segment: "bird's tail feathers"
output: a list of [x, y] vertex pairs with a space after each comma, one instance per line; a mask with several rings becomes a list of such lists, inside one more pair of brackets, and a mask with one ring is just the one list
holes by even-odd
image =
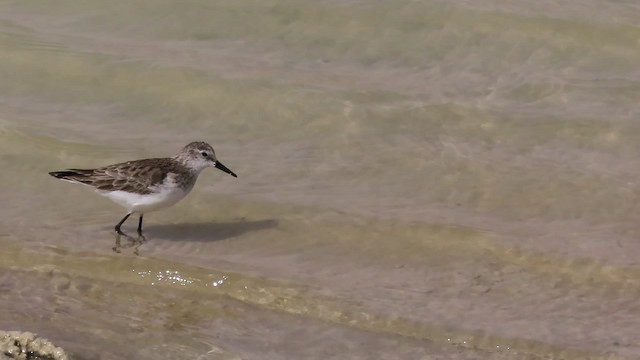
[[87, 169], [68, 169], [66, 170], [49, 172], [49, 175], [61, 179], [74, 182], [78, 182], [82, 183], [83, 178], [90, 176], [93, 172], [93, 170]]

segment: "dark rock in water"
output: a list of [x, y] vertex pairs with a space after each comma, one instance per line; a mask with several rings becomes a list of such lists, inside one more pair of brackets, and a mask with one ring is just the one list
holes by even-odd
[[47, 340], [39, 337], [35, 333], [14, 331], [0, 331], [0, 360], [71, 360], [62, 348], [57, 347]]

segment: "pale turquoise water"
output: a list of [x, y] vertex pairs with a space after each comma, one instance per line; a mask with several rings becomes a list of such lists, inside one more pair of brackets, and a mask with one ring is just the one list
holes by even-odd
[[[333, 1], [316, 3], [292, 1], [68, 1], [0, 1], [0, 239], [5, 249], [0, 256], [0, 314], [0, 327], [38, 332], [82, 358], [193, 358], [292, 359], [536, 358], [638, 357], [640, 279], [638, 229], [640, 114], [640, 7], [632, 2], [594, 1], [560, 4], [549, 1]], [[47, 172], [67, 167], [91, 167], [147, 156], [168, 156], [193, 139], [212, 142], [221, 161], [240, 176], [235, 179], [218, 172], [204, 172], [191, 196], [175, 207], [146, 216], [149, 242], [113, 253], [112, 227], [123, 215], [122, 210], [86, 190], [48, 177]], [[227, 276], [223, 288], [212, 285]]]

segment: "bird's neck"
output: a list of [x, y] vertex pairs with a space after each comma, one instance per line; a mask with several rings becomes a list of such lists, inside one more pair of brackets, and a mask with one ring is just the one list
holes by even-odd
[[173, 157], [174, 161], [175, 160], [187, 170], [194, 176], [197, 177], [202, 171], [205, 167], [197, 165], [199, 164], [194, 164], [191, 160], [190, 162], [188, 157], [183, 155], [184, 154], [179, 154]]

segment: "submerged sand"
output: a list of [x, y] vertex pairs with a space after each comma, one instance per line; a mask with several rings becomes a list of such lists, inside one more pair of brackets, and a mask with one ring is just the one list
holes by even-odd
[[[61, 346], [77, 359], [584, 359], [635, 359], [640, 352], [638, 237], [638, 143], [638, 9], [630, 4], [587, 1], [577, 5], [522, 1], [401, 1], [304, 3], [282, 0], [254, 2], [230, 1], [141, 2], [64, 0], [54, 7], [47, 1], [0, 1], [0, 247], [0, 326], [35, 332]], [[193, 139], [212, 143], [219, 158], [239, 175], [237, 180], [214, 171], [203, 173], [191, 196], [173, 208], [146, 215], [147, 242], [116, 241], [111, 228], [123, 215], [122, 209], [82, 188], [54, 180], [46, 172], [67, 167], [91, 167], [143, 157], [169, 156]]]

